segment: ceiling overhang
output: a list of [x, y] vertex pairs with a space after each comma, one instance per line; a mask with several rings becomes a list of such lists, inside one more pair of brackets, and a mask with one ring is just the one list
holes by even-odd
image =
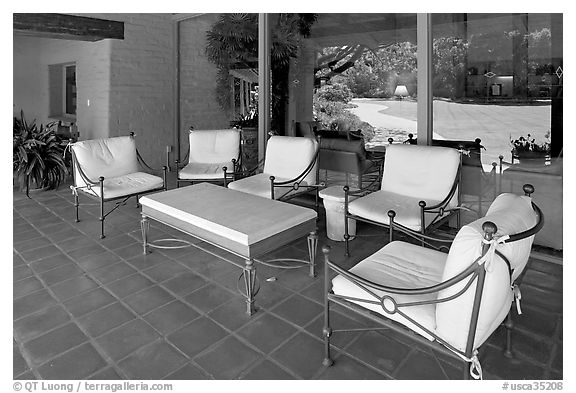
[[124, 39], [124, 22], [64, 14], [47, 13], [49, 14], [35, 13], [26, 14], [24, 13], [13, 13], [13, 30], [15, 35], [21, 35], [48, 38], [87, 41], [97, 41], [105, 39]]

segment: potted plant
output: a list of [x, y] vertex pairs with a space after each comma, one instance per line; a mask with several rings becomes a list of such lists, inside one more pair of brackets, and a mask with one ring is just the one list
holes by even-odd
[[513, 158], [517, 158], [522, 162], [536, 162], [541, 163], [546, 161], [550, 156], [550, 152], [551, 148], [550, 143], [550, 130], [544, 136], [545, 140], [542, 142], [536, 142], [536, 139], [531, 136], [531, 134], [527, 134], [526, 137], [522, 136], [515, 140], [510, 140], [513, 147], [512, 152]]
[[68, 173], [68, 169], [64, 157], [64, 144], [61, 138], [57, 136], [54, 129], [55, 123], [49, 123], [45, 126], [41, 124], [37, 126], [35, 120], [29, 123], [25, 120], [23, 110], [19, 118], [14, 116], [13, 137], [13, 173], [14, 179], [18, 184], [21, 191], [25, 190], [27, 197], [31, 186], [37, 189], [55, 189], [65, 180]]

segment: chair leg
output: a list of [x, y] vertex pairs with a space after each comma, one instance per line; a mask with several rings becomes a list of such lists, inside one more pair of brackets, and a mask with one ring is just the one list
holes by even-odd
[[330, 337], [332, 333], [332, 330], [330, 326], [329, 311], [329, 302], [328, 295], [330, 291], [331, 287], [330, 276], [330, 270], [329, 266], [327, 262], [328, 257], [327, 250], [323, 249], [324, 254], [325, 258], [324, 285], [325, 289], [324, 298], [324, 319], [323, 336], [324, 342], [325, 356], [323, 360], [323, 365], [327, 367], [333, 365], [334, 361], [331, 357], [330, 350]]
[[504, 356], [509, 359], [515, 358], [514, 357], [514, 355], [512, 351], [512, 331], [514, 327], [514, 323], [512, 318], [512, 314], [510, 311], [504, 323], [504, 325], [506, 329], [506, 346], [504, 350]]
[[139, 195], [136, 195], [136, 208], [140, 208], [139, 197]]
[[77, 192], [75, 192], [74, 195], [74, 204], [76, 212], [76, 217], [75, 222], [79, 222], [79, 197]]
[[345, 256], [348, 257], [350, 256], [349, 247], [349, 242], [350, 236], [348, 230], [348, 220], [345, 214], [344, 213], [345, 227], [344, 239], [345, 241]]
[[344, 237], [343, 235], [345, 242], [345, 256], [348, 257], [350, 256], [349, 247], [349, 241], [350, 237], [349, 233], [348, 216], [347, 218], [348, 208], [348, 188], [347, 184], [344, 188], [345, 196], [344, 215]]
[[101, 222], [101, 233], [100, 237], [101, 239], [105, 238], [104, 229], [104, 222], [105, 218], [104, 211], [104, 196], [103, 183], [104, 179], [105, 178], [101, 177], [99, 178], [100, 182], [100, 215], [99, 219]]

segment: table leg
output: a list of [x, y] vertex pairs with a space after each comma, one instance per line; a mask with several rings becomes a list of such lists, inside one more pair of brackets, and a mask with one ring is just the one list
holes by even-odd
[[148, 233], [150, 225], [150, 224], [146, 216], [143, 215], [141, 221], [141, 228], [143, 243], [143, 253], [145, 256], [148, 252]]
[[245, 283], [246, 294], [247, 314], [251, 316], [256, 310], [254, 304], [255, 288], [256, 272], [256, 268], [252, 259], [247, 259], [245, 265], [243, 274]]
[[316, 231], [309, 233], [307, 240], [310, 264], [310, 270], [309, 275], [312, 277], [316, 277], [316, 263], [315, 265], [316, 254], [318, 242], [318, 236], [316, 232]]

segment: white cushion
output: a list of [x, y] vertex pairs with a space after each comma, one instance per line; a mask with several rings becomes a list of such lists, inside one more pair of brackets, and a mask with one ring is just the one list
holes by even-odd
[[[235, 129], [229, 129], [225, 130], [194, 130], [189, 132], [189, 144], [190, 148], [189, 155], [189, 163], [221, 164], [231, 162], [233, 158], [239, 160], [240, 138], [240, 131]], [[227, 165], [230, 171], [233, 170], [231, 165]]]
[[[135, 194], [140, 194], [152, 190], [161, 188], [163, 185], [163, 179], [157, 176], [142, 172], [136, 172], [125, 175], [116, 177], [105, 178], [104, 183], [104, 195], [105, 199], [110, 199]], [[81, 188], [80, 190], [90, 194], [100, 196], [100, 186], [95, 186], [90, 189]]]
[[[419, 202], [422, 199], [399, 194], [392, 192], [380, 190], [349, 202], [349, 213], [384, 224], [389, 225], [389, 218], [387, 214], [389, 210], [394, 210], [396, 214], [394, 221], [417, 232], [421, 231], [421, 216]], [[428, 226], [434, 218], [434, 214], [425, 214], [425, 225]], [[441, 202], [437, 200], [427, 200], [430, 205]]]
[[[401, 145], [395, 144], [387, 147], [381, 186], [381, 190], [386, 191], [420, 200], [425, 200], [428, 206], [432, 205], [431, 201], [442, 201], [449, 193], [456, 177], [460, 161], [459, 152], [455, 149], [444, 147], [438, 147], [411, 145]], [[451, 208], [458, 205], [458, 201], [453, 198], [450, 203]]]
[[[273, 175], [278, 179], [294, 179], [302, 173], [311, 163], [315, 157], [318, 146], [317, 142], [311, 138], [301, 137], [273, 136], [268, 140], [267, 144], [264, 168], [263, 172], [269, 174], [268, 176]], [[312, 185], [317, 183], [316, 174], [316, 164], [304, 179], [306, 183]]]
[[[265, 173], [261, 173], [232, 182], [228, 184], [228, 188], [266, 198], [271, 198], [271, 187], [270, 174]], [[291, 192], [295, 192], [291, 187], [274, 187], [275, 200], [286, 195]], [[275, 182], [282, 182], [291, 179], [277, 178], [276, 177]], [[305, 186], [307, 182], [301, 182], [299, 186]], [[300, 189], [299, 192], [300, 192], [306, 189]]]
[[184, 180], [190, 179], [191, 180], [196, 180], [223, 179], [224, 176], [223, 167], [227, 167], [227, 173], [231, 173], [235, 170], [232, 162], [216, 163], [212, 164], [202, 163], [197, 163], [193, 162], [188, 164], [184, 168], [179, 171], [178, 175], [179, 179]]
[[[440, 282], [447, 255], [438, 251], [399, 241], [394, 241], [351, 268], [350, 272], [376, 283], [399, 288], [415, 288], [431, 286]], [[404, 307], [400, 308], [401, 311], [429, 330], [434, 331], [436, 327], [435, 316], [435, 304]], [[364, 290], [341, 275], [339, 275], [332, 280], [334, 294], [373, 301], [377, 299]], [[380, 304], [365, 303], [358, 301], [352, 301], [355, 303], [405, 325], [412, 330], [431, 340], [433, 337], [399, 314], [389, 314], [385, 312]], [[436, 294], [426, 295], [402, 295], [387, 293], [398, 303], [426, 300], [436, 300]], [[382, 296], [385, 292], [368, 288], [378, 296]]]
[[[87, 177], [92, 181], [97, 182], [100, 176], [107, 178], [117, 177], [136, 172], [138, 172], [139, 168], [136, 152], [135, 138], [128, 136], [110, 138], [80, 141], [70, 145], [81, 168]], [[75, 176], [76, 186], [80, 187], [85, 185], [85, 184], [78, 172], [78, 168], [75, 168]]]
[[[492, 204], [485, 217], [477, 220], [461, 228], [451, 246], [442, 279], [444, 281], [460, 273], [481, 255], [483, 233], [482, 224], [487, 221], [495, 223], [498, 229], [497, 236], [517, 234], [533, 227], [537, 221], [537, 214], [533, 211], [529, 197], [510, 194], [501, 194]], [[510, 277], [507, 265], [501, 258], [495, 256], [487, 273], [479, 315], [474, 347], [480, 346], [500, 324], [506, 316], [511, 306], [512, 294], [510, 287]], [[436, 309], [437, 334], [460, 350], [465, 349], [476, 285], [475, 282], [463, 295], [445, 303], [439, 303]], [[515, 270], [514, 277], [521, 273], [527, 262], [534, 236], [523, 240], [497, 246], [498, 250], [507, 256]], [[462, 289], [466, 283], [461, 283], [439, 293], [439, 297], [447, 297]]]
[[299, 225], [316, 219], [317, 215], [314, 210], [292, 204], [284, 203], [265, 199], [212, 184], [203, 182], [188, 186], [146, 196], [141, 198], [140, 202], [145, 210], [149, 208], [222, 237], [243, 245], [254, 245], [277, 234]]

